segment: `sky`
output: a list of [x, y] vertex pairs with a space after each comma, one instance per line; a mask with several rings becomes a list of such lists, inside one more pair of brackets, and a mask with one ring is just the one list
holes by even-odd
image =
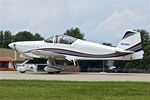
[[150, 0], [0, 0], [0, 30], [8, 30], [15, 34], [20, 31], [29, 31], [33, 33], [39, 33], [45, 38], [47, 38], [53, 35], [59, 34], [63, 34], [67, 29], [78, 27], [85, 35], [86, 40], [96, 42], [107, 42], [111, 43], [116, 46], [119, 41], [120, 41], [126, 30], [131, 29], [129, 30], [136, 29], [144, 29], [150, 32]]

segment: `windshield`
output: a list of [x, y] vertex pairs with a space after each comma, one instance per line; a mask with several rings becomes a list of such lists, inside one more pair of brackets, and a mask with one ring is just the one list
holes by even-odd
[[71, 44], [77, 39], [75, 38], [70, 36], [64, 35], [56, 35], [55, 38], [56, 36], [55, 43], [66, 44]]
[[53, 43], [53, 41], [54, 39], [54, 43], [65, 44], [71, 44], [76, 40], [78, 39], [75, 38], [70, 36], [64, 35], [55, 35], [57, 36], [53, 36], [49, 38], [44, 40], [45, 42], [49, 43]]
[[53, 40], [54, 36], [53, 36], [49, 38], [44, 40], [45, 42], [49, 43], [53, 43]]

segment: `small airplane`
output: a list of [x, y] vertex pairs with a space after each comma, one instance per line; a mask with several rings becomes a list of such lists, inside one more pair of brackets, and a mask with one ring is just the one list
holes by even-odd
[[39, 58], [43, 58], [47, 59], [47, 64], [49, 65], [45, 67], [44, 70], [49, 73], [56, 72], [60, 72], [63, 70], [62, 69], [55, 66], [55, 60], [58, 59], [66, 59], [70, 61], [73, 61], [74, 65], [76, 65], [76, 62], [74, 61], [81, 60], [131, 60], [142, 59], [143, 57], [144, 51], [142, 50], [142, 46], [141, 37], [140, 33], [132, 30], [127, 30], [124, 35], [121, 41], [117, 46], [118, 47], [112, 47], [104, 45], [97, 43], [90, 42], [83, 40], [78, 39], [70, 36], [64, 35], [55, 35], [47, 39], [45, 39], [41, 41], [30, 41], [18, 42], [14, 42], [9, 44], [9, 47], [16, 50], [16, 51], [20, 53], [20, 57], [23, 58], [28, 59]]

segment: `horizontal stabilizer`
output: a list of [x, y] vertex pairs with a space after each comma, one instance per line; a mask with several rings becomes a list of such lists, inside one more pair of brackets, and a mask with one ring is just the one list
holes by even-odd
[[117, 53], [128, 54], [133, 54], [135, 52], [131, 51], [127, 51], [121, 50], [116, 50]]

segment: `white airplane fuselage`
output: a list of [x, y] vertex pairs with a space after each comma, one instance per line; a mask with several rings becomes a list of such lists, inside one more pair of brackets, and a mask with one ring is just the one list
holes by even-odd
[[72, 59], [77, 59], [81, 60], [86, 59], [86, 60], [91, 59], [91, 60], [100, 59], [111, 59], [115, 58], [111, 56], [109, 57], [102, 57], [104, 56], [98, 57], [98, 55], [101, 55], [112, 54], [116, 53], [116, 48], [99, 44], [98, 43], [94, 43], [81, 40], [77, 39], [74, 43], [70, 45], [66, 44], [50, 43], [45, 43], [45, 41], [38, 41], [18, 42], [14, 43], [16, 44], [16, 49], [19, 53], [24, 55], [26, 56], [38, 58], [43, 57], [47, 58], [56, 57], [61, 57], [68, 56], [74, 58]]
[[104, 45], [97, 43], [90, 42], [74, 38], [69, 36], [63, 35], [57, 35], [42, 41], [32, 41], [16, 42], [9, 44], [9, 48], [10, 47], [17, 50], [21, 55], [21, 57], [23, 57], [27, 59], [30, 58], [44, 58], [48, 59], [53, 58], [63, 58], [71, 61], [72, 60], [129, 60], [142, 59], [143, 57], [143, 53], [141, 41], [141, 37], [140, 33], [133, 31], [127, 31], [121, 41], [118, 45], [117, 47], [112, 47]]

